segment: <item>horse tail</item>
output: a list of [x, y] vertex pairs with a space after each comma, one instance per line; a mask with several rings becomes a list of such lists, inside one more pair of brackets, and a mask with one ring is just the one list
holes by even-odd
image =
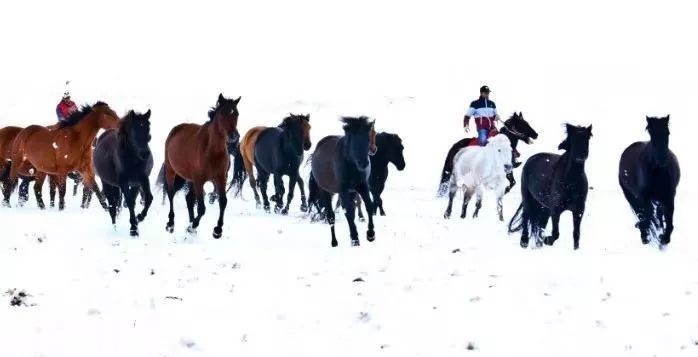
[[309, 214], [314, 206], [317, 210], [319, 214], [321, 210], [318, 204], [318, 199], [319, 187], [311, 171], [308, 182], [308, 212]]
[[510, 221], [508, 227], [508, 232], [510, 233], [514, 233], [522, 230], [523, 228], [524, 221], [523, 216], [523, 201], [518, 208], [516, 212]]
[[228, 188], [229, 191], [234, 185], [236, 188], [235, 197], [239, 196], [242, 190], [242, 187], [247, 177], [244, 163], [244, 159], [240, 150], [240, 146], [238, 143], [232, 151], [233, 159], [234, 157], [233, 173], [233, 177]]
[[156, 182], [156, 191], [161, 192], [162, 198], [162, 205], [166, 204], [165, 203], [167, 192], [165, 188], [165, 164], [163, 163], [157, 177]]
[[459, 141], [454, 144], [449, 150], [446, 157], [442, 171], [441, 176], [440, 182], [437, 194], [437, 197], [444, 197], [448, 192], [449, 184], [448, 184], [452, 174], [453, 173], [454, 161], [456, 154], [463, 148], [467, 146], [472, 139], [471, 138], [467, 138]]

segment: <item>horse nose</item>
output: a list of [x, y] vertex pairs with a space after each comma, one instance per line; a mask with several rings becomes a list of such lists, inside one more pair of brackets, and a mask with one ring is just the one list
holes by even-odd
[[306, 151], [310, 150], [312, 146], [312, 142], [310, 141], [306, 141], [304, 144], [304, 150]]

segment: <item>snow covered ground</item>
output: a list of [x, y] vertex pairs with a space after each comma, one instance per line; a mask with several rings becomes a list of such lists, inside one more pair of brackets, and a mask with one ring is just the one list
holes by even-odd
[[[217, 207], [209, 207], [196, 237], [187, 236], [184, 198], [178, 196], [175, 234], [165, 233], [166, 211], [157, 200], [137, 239], [128, 238], [128, 220], [123, 214], [115, 231], [97, 204], [83, 212], [77, 199], [69, 197], [66, 211], [38, 211], [32, 198], [25, 208], [0, 208], [0, 356], [379, 356], [698, 356], [698, 242], [691, 232], [698, 171], [694, 157], [695, 100], [698, 96], [698, 60], [689, 34], [697, 31], [688, 6], [669, 1], [658, 4], [588, 1], [578, 3], [489, 1], [476, 4], [380, 2], [354, 2], [344, 5], [310, 1], [275, 3], [201, 1], [184, 6], [124, 1], [110, 5], [72, 0], [42, 4], [45, 11], [31, 12], [33, 4], [14, 2], [0, 16], [4, 52], [0, 60], [0, 126], [52, 123], [64, 79], [73, 79], [73, 96], [79, 104], [104, 100], [119, 112], [153, 109], [153, 152], [161, 163], [164, 139], [171, 127], [182, 121], [202, 122], [218, 94], [241, 97], [240, 132], [256, 125], [274, 125], [289, 112], [310, 112], [313, 141], [340, 132], [339, 115], [367, 114], [376, 118], [378, 129], [398, 133], [405, 142], [406, 171], [391, 171], [384, 199], [388, 216], [376, 218], [377, 241], [350, 248], [346, 221], [338, 215], [338, 249], [331, 249], [328, 226], [309, 223], [298, 210], [298, 194], [289, 217], [270, 215], [255, 209], [250, 190], [229, 203], [222, 240], [211, 239]], [[479, 220], [442, 219], [446, 201], [434, 198], [442, 160], [451, 143], [462, 137], [461, 121], [465, 106], [483, 82], [489, 85], [503, 115], [519, 110], [541, 135], [535, 145], [519, 147], [524, 156], [554, 149], [563, 137], [563, 122], [595, 125], [587, 171], [592, 186], [582, 227], [581, 250], [572, 251], [571, 218], [563, 215], [561, 238], [554, 247], [523, 250], [496, 217], [494, 200], [487, 197]], [[641, 244], [632, 215], [616, 184], [617, 161], [625, 145], [645, 139], [644, 116], [671, 114], [671, 146], [682, 164], [673, 241], [666, 251]], [[520, 201], [517, 189], [505, 198], [505, 216], [508, 220]]]

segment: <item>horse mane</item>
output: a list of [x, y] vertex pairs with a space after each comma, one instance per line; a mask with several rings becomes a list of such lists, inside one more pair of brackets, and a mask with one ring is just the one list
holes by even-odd
[[356, 130], [360, 128], [364, 128], [369, 127], [373, 125], [373, 120], [372, 120], [366, 116], [362, 116], [358, 117], [342, 117], [340, 121], [344, 124], [342, 129], [350, 131]]
[[62, 128], [74, 126], [88, 116], [89, 113], [96, 107], [103, 106], [107, 106], [107, 104], [101, 101], [99, 101], [92, 105], [84, 105], [77, 111], [72, 114], [67, 118], [63, 121], [58, 124], [58, 128]]
[[129, 129], [132, 124], [136, 114], [133, 110], [130, 110], [123, 118], [119, 120], [117, 131], [119, 139], [128, 139]]
[[294, 120], [298, 119], [302, 119], [308, 121], [309, 123], [309, 115], [302, 115], [289, 113], [287, 117], [282, 120], [281, 124], [278, 125], [278, 127], [285, 127], [291, 124]]

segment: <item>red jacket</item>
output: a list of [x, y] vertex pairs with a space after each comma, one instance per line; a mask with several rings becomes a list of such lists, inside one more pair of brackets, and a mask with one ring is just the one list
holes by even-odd
[[69, 117], [72, 114], [78, 110], [77, 106], [72, 100], [68, 99], [62, 99], [60, 103], [56, 106], [56, 113], [58, 117], [59, 121], [62, 121]]

